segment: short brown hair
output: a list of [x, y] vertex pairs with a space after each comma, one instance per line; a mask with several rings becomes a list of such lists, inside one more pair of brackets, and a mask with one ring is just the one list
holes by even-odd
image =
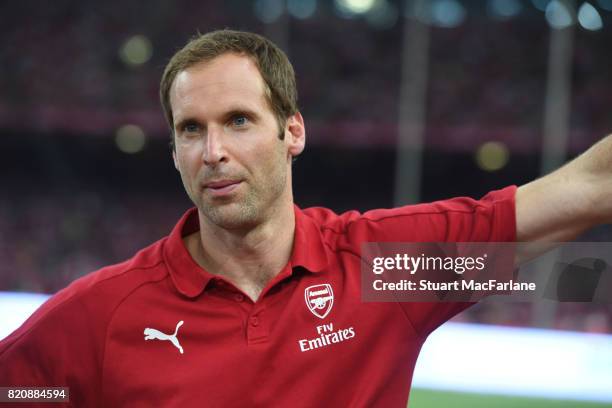
[[[175, 53], [166, 66], [160, 82], [160, 97], [165, 116], [170, 127], [173, 146], [173, 132], [174, 125], [172, 109], [170, 102], [170, 89], [178, 73], [201, 62], [206, 62], [226, 53], [244, 54], [252, 58], [258, 68], [266, 86], [266, 98], [277, 118], [280, 128], [284, 127], [287, 118], [297, 112], [297, 91], [294, 71], [292, 66], [284, 52], [269, 40], [262, 36], [254, 33], [224, 29], [196, 35], [182, 49]], [[281, 131], [281, 138], [285, 135]]]

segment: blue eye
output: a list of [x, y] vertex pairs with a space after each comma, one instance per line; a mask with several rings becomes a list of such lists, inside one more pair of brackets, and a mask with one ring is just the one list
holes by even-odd
[[248, 123], [248, 119], [244, 116], [236, 116], [232, 118], [232, 125], [240, 127], [245, 125]]
[[185, 131], [190, 133], [195, 132], [197, 132], [199, 128], [198, 125], [194, 124], [187, 124], [184, 129]]

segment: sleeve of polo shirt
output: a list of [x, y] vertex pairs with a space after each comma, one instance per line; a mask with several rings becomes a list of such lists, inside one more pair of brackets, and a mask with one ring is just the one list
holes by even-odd
[[[347, 231], [352, 242], [426, 242], [514, 242], [516, 238], [516, 224], [515, 201], [516, 186], [510, 186], [503, 189], [492, 191], [479, 200], [463, 197], [429, 203], [384, 210], [372, 210], [350, 221]], [[399, 302], [413, 327], [419, 335], [427, 335], [440, 325], [473, 304], [465, 302], [437, 302], [433, 303]]]
[[97, 339], [91, 333], [99, 333], [91, 327], [98, 324], [87, 312], [87, 307], [80, 302], [78, 298], [64, 299], [61, 292], [45, 303], [19, 328], [0, 342], [0, 387], [69, 387], [69, 403], [43, 403], [37, 404], [31, 403], [27, 406], [62, 406], [95, 407], [100, 394], [98, 389], [99, 383], [97, 372], [99, 364], [96, 357], [100, 355], [104, 337]]

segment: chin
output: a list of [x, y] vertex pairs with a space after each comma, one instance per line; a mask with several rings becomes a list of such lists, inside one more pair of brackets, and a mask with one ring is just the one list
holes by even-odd
[[258, 224], [261, 212], [253, 207], [237, 203], [228, 203], [230, 204], [206, 207], [200, 209], [202, 214], [213, 224], [225, 229], [241, 229], [254, 227]]

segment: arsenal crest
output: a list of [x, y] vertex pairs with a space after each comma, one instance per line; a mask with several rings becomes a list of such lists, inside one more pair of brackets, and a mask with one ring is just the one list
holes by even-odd
[[316, 316], [323, 319], [328, 315], [332, 308], [334, 297], [332, 288], [330, 284], [322, 284], [311, 286], [305, 289], [305, 302], [310, 311]]

